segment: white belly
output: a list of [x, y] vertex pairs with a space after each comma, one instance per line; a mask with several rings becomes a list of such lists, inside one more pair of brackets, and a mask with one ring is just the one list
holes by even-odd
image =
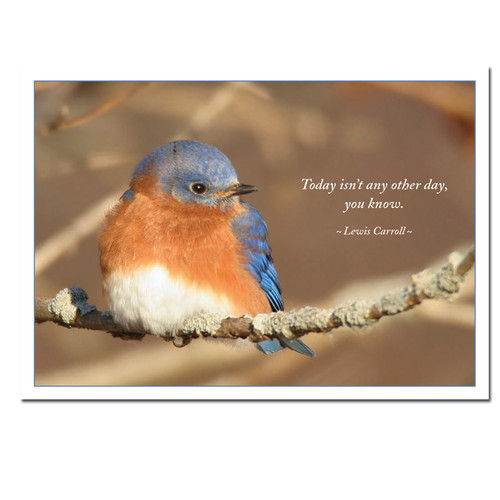
[[154, 267], [147, 269], [127, 274], [117, 273], [110, 274], [105, 281], [104, 286], [114, 320], [120, 325], [129, 330], [140, 329], [160, 336], [170, 333], [174, 335], [181, 327], [184, 320], [191, 316], [204, 312], [216, 312], [230, 316], [231, 307], [226, 297], [215, 294], [186, 285], [180, 281], [172, 279], [167, 270], [161, 267]]

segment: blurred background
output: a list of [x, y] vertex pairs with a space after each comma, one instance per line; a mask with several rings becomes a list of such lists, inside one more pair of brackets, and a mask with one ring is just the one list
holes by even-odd
[[[230, 158], [242, 182], [259, 186], [260, 191], [246, 197], [262, 214], [268, 225], [275, 264], [281, 281], [286, 310], [305, 306], [334, 307], [347, 301], [374, 298], [394, 288], [408, 284], [411, 275], [428, 267], [437, 268], [446, 263], [449, 252], [467, 250], [474, 241], [474, 82], [36, 82], [35, 93], [35, 295], [52, 297], [63, 287], [80, 286], [89, 293], [89, 302], [104, 311], [108, 308], [101, 291], [97, 236], [105, 214], [127, 187], [132, 171], [142, 158], [161, 145], [175, 139], [194, 139], [216, 146]], [[327, 335], [311, 334], [303, 339], [318, 353], [312, 360], [289, 351], [266, 357], [242, 341], [235, 347], [199, 340], [182, 349], [148, 335], [141, 341], [123, 341], [103, 332], [63, 328], [50, 323], [35, 325], [35, 384], [45, 385], [474, 385], [474, 275], [470, 272], [458, 298], [452, 302], [427, 301], [409, 312], [381, 320], [372, 328], [360, 330], [338, 329]], [[430, 191], [390, 191], [379, 197], [366, 192], [333, 192], [303, 190], [302, 178], [331, 182], [363, 180], [367, 182], [429, 181], [445, 182], [449, 190], [438, 195]], [[345, 236], [335, 232], [348, 226], [360, 228], [378, 226], [393, 228], [407, 226], [413, 234], [402, 236]], [[383, 201], [401, 201], [404, 209], [351, 210], [343, 215], [345, 201], [368, 201], [370, 196]]]

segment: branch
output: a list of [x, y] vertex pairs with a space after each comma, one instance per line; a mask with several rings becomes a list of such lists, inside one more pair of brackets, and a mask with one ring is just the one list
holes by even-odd
[[[396, 289], [375, 300], [354, 301], [334, 309], [323, 309], [308, 307], [288, 312], [280, 312], [235, 318], [212, 313], [201, 314], [186, 321], [174, 338], [168, 331], [163, 338], [179, 347], [186, 345], [193, 339], [201, 337], [232, 339], [247, 339], [253, 342], [258, 342], [283, 335], [289, 339], [295, 339], [312, 332], [325, 333], [342, 326], [354, 328], [358, 328], [371, 325], [384, 316], [393, 315], [408, 311], [426, 299], [452, 299], [458, 292], [467, 272], [472, 268], [475, 258], [474, 246], [462, 257], [452, 254], [450, 261], [437, 272], [426, 270], [412, 276], [410, 285]], [[114, 322], [110, 313], [97, 311], [96, 307], [87, 303], [88, 296], [85, 291], [78, 287], [62, 289], [53, 299], [41, 297], [35, 298], [35, 322], [50, 321], [69, 328], [75, 327], [109, 332], [116, 338], [141, 340], [149, 332], [136, 332], [126, 331]]]
[[68, 107], [63, 107], [59, 116], [57, 119], [40, 127], [35, 127], [35, 135], [47, 135], [55, 131], [59, 131], [78, 126], [119, 106], [138, 92], [155, 83], [156, 82], [143, 82], [135, 87], [120, 94], [100, 104], [92, 110], [70, 119], [65, 119], [68, 112]]

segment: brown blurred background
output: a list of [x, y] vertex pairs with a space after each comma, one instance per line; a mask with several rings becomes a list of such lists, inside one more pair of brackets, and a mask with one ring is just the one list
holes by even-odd
[[[83, 82], [38, 82], [35, 86], [35, 193], [36, 295], [53, 297], [62, 287], [79, 286], [88, 291], [90, 303], [105, 311], [107, 306], [101, 292], [97, 235], [106, 210], [127, 187], [133, 168], [152, 150], [174, 139], [195, 139], [218, 147], [232, 160], [241, 182], [259, 185], [260, 191], [245, 198], [260, 210], [270, 229], [270, 240], [287, 310], [307, 305], [334, 307], [345, 301], [374, 297], [407, 283], [412, 273], [444, 264], [450, 251], [467, 249], [474, 241], [474, 82], [465, 82]], [[328, 335], [309, 334], [304, 340], [318, 353], [312, 360], [290, 351], [266, 357], [245, 344], [237, 348], [199, 340], [182, 349], [147, 335], [141, 342], [116, 340], [106, 333], [64, 328], [48, 323], [34, 326], [36, 385], [474, 385], [474, 278], [471, 272], [458, 299], [450, 303], [427, 302], [407, 313], [381, 320], [376, 326], [362, 331], [338, 330]], [[381, 197], [365, 192], [302, 191], [302, 178], [330, 181], [374, 181], [447, 182], [447, 193], [388, 191]], [[346, 226], [362, 228], [378, 225], [397, 228], [404, 225], [414, 232], [404, 236], [345, 236], [335, 233]], [[401, 201], [404, 209], [342, 211], [346, 200], [369, 200], [370, 195], [383, 201]]]

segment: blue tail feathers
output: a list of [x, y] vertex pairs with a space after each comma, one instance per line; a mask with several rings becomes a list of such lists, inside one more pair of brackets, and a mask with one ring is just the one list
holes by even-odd
[[281, 335], [279, 339], [275, 339], [263, 341], [257, 344], [256, 347], [259, 351], [267, 355], [275, 353], [284, 349], [285, 347], [293, 350], [301, 354], [311, 357], [315, 357], [316, 356], [313, 350], [310, 348], [303, 342], [299, 339], [295, 340], [288, 340], [285, 336]]

